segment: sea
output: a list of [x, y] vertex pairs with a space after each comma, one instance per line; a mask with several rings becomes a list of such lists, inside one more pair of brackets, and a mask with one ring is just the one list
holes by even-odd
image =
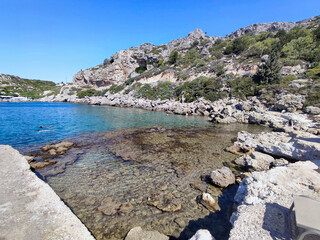
[[[117, 240], [123, 239], [131, 228], [139, 226], [146, 230], [156, 230], [170, 237], [170, 239], [182, 240], [191, 238], [198, 229], [208, 229], [216, 239], [228, 239], [231, 226], [229, 220], [234, 196], [238, 188], [237, 183], [223, 190], [211, 184], [208, 176], [212, 170], [224, 166], [230, 167], [236, 174], [239, 170], [232, 162], [237, 156], [225, 151], [225, 148], [233, 144], [239, 131], [260, 132], [267, 129], [260, 126], [241, 124], [228, 124], [216, 125], [208, 121], [207, 117], [177, 115], [131, 108], [125, 108], [67, 103], [45, 103], [39, 102], [13, 103], [0, 103], [0, 144], [11, 145], [25, 155], [33, 155], [37, 161], [41, 155], [41, 147], [66, 140], [77, 144], [65, 154], [55, 158], [56, 164], [34, 171], [40, 178], [48, 183], [98, 240], [112, 239]], [[213, 209], [203, 204], [201, 197], [203, 192], [210, 193], [218, 205]]]

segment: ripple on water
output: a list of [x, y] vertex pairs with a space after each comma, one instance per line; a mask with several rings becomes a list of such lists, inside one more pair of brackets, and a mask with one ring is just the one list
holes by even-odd
[[[142, 128], [112, 131], [105, 134], [87, 135], [81, 140], [77, 139], [79, 147], [82, 151], [74, 151], [75, 163], [66, 167], [62, 173], [53, 176], [47, 175], [47, 181], [58, 194], [85, 224], [97, 239], [122, 239], [131, 228], [138, 226], [148, 230], [155, 230], [178, 239], [187, 239], [193, 235], [198, 228], [208, 228], [217, 239], [227, 239], [231, 226], [229, 222], [228, 209], [231, 205], [237, 187], [233, 186], [222, 192], [219, 188], [214, 187], [207, 182], [206, 175], [210, 173], [210, 169], [222, 167], [224, 162], [230, 162], [236, 157], [230, 153], [224, 151], [225, 147], [229, 146], [239, 131], [248, 126], [236, 124], [228, 128], [224, 127], [201, 129], [194, 129]], [[219, 203], [221, 211], [211, 212], [198, 201], [203, 191], [210, 193]], [[44, 176], [51, 171], [49, 167], [39, 172]], [[262, 127], [251, 126], [251, 130], [261, 131]], [[65, 157], [70, 157], [71, 153]]]

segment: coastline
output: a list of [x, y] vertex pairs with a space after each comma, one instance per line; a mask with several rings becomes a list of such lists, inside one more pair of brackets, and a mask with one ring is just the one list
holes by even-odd
[[[202, 99], [192, 103], [182, 103], [175, 101], [163, 100], [154, 101], [141, 99], [135, 99], [130, 97], [124, 98], [122, 94], [116, 94], [103, 97], [87, 97], [82, 99], [70, 98], [66, 100], [68, 102], [97, 105], [105, 105], [121, 107], [134, 107], [154, 111], [163, 111], [169, 113], [188, 115], [198, 115], [208, 117], [211, 121], [219, 123], [229, 123], [236, 122], [252, 124], [257, 124], [270, 127], [276, 131], [273, 134], [274, 139], [279, 141], [273, 144], [282, 145], [286, 143], [275, 134], [279, 134], [290, 137], [295, 136], [298, 138], [293, 139], [292, 148], [286, 148], [278, 149], [278, 151], [295, 151], [295, 145], [301, 145], [301, 138], [307, 139], [304, 143], [307, 151], [314, 150], [319, 151], [320, 147], [318, 123], [309, 119], [309, 115], [303, 113], [270, 111], [260, 103], [258, 99], [254, 98], [245, 101], [234, 99], [225, 99], [214, 102], [210, 102]], [[303, 163], [289, 163], [262, 171], [255, 171], [242, 181], [235, 199], [238, 205], [237, 209], [233, 214], [231, 221], [234, 227], [231, 231], [230, 239], [240, 239], [239, 236], [249, 239], [253, 239], [258, 235], [252, 235], [248, 236], [244, 233], [240, 231], [247, 219], [244, 209], [249, 205], [258, 208], [250, 211], [258, 212], [249, 219], [253, 219], [251, 228], [258, 232], [264, 231], [266, 235], [266, 239], [272, 239], [273, 234], [268, 233], [261, 222], [261, 214], [268, 214], [268, 204], [272, 204], [285, 205], [282, 212], [283, 216], [288, 217], [287, 206], [292, 199], [293, 195], [298, 193], [301, 189], [297, 187], [294, 191], [288, 186], [282, 186], [280, 182], [276, 183], [283, 189], [287, 189], [286, 196], [289, 196], [284, 204], [281, 200], [284, 196], [280, 194], [269, 201], [259, 201], [247, 203], [249, 202], [243, 199], [251, 199], [255, 193], [258, 200], [260, 197], [259, 192], [265, 191], [265, 189], [259, 189], [254, 193], [247, 190], [264, 181], [267, 184], [272, 184], [272, 179], [279, 176], [286, 171], [292, 171], [287, 177], [286, 181], [290, 182], [294, 180], [294, 176], [301, 171], [303, 175], [313, 173], [319, 163], [320, 156], [316, 154], [313, 158], [297, 156], [293, 161], [306, 161]], [[303, 189], [304, 194], [315, 198], [317, 197], [314, 193], [320, 191], [317, 186], [320, 186], [319, 174], [317, 173], [308, 178], [308, 180], [313, 188]], [[282, 237], [290, 237], [288, 231], [278, 232], [278, 235]], [[251, 148], [258, 152], [265, 152], [266, 151], [256, 146], [252, 145]], [[252, 139], [247, 138], [242, 142], [244, 146], [250, 144]], [[268, 155], [279, 157], [271, 151]], [[49, 100], [42, 99], [41, 101], [58, 101], [53, 99]], [[307, 179], [301, 179], [301, 186]], [[273, 191], [277, 192], [278, 188], [274, 186]], [[261, 134], [257, 134], [256, 138], [261, 138]], [[300, 166], [303, 170], [299, 169], [294, 166]], [[65, 102], [63, 98], [60, 102]], [[290, 120], [294, 123], [290, 125]], [[262, 209], [259, 213], [257, 209]], [[313, 160], [313, 163], [307, 160]]]

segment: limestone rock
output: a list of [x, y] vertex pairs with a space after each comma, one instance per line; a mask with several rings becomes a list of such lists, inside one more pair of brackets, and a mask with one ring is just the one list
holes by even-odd
[[238, 133], [238, 137], [236, 142], [234, 144], [234, 148], [239, 149], [244, 152], [249, 151], [252, 149], [263, 152], [276, 157], [282, 157], [287, 159], [298, 160], [320, 160], [320, 139], [315, 135], [309, 133], [301, 132], [296, 133], [274, 132], [269, 132], [267, 133], [263, 132], [256, 135], [243, 131]]
[[209, 231], [205, 229], [201, 229], [199, 230], [194, 234], [196, 235], [191, 236], [193, 237], [188, 240], [215, 240], [215, 238], [211, 235]]
[[293, 195], [304, 195], [320, 201], [320, 175], [318, 172], [319, 160], [316, 164], [309, 161], [305, 162], [299, 162], [285, 166], [277, 167], [267, 171], [251, 173], [248, 177], [244, 179], [240, 185], [234, 201], [238, 204], [237, 211], [233, 213], [230, 220], [233, 225], [233, 229], [231, 230], [229, 239], [233, 240], [242, 239], [257, 239], [257, 235], [259, 239], [292, 239], [290, 228], [288, 225], [288, 215], [289, 209], [293, 201]]
[[227, 167], [222, 167], [221, 169], [213, 170], [211, 173], [210, 177], [213, 183], [216, 185], [224, 188], [230, 185], [235, 183], [235, 177], [231, 170]]
[[268, 170], [273, 162], [274, 162], [274, 158], [271, 156], [270, 155], [255, 151], [249, 155], [245, 155], [235, 160], [235, 164], [236, 163], [241, 166], [251, 169], [255, 171], [261, 171]]
[[163, 240], [169, 240], [169, 237], [156, 231], [148, 231], [144, 230], [140, 227], [133, 227], [128, 233], [125, 238], [125, 240]]
[[274, 108], [279, 111], [285, 110], [289, 112], [294, 112], [297, 110], [301, 110], [305, 101], [305, 96], [299, 95], [290, 94], [280, 95], [279, 97], [275, 103]]
[[35, 170], [37, 170], [45, 167], [51, 165], [55, 164], [58, 162], [55, 160], [50, 160], [52, 161], [43, 162], [39, 162], [33, 161], [29, 163], [31, 168]]
[[216, 200], [208, 193], [203, 193], [201, 199], [201, 203], [210, 210], [212, 210], [210, 211], [220, 210], [220, 208]]
[[308, 106], [304, 108], [303, 111], [304, 112], [308, 114], [316, 115], [320, 114], [320, 108], [318, 107], [310, 106]]

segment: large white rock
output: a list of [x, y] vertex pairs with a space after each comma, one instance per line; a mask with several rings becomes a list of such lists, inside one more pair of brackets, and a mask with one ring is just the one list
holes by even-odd
[[233, 240], [244, 239], [250, 240], [261, 239], [292, 239], [289, 225], [289, 209], [293, 201], [293, 195], [305, 195], [320, 201], [320, 175], [317, 168], [320, 166], [320, 161], [313, 162], [307, 161], [305, 162], [299, 162], [285, 166], [274, 168], [268, 171], [259, 172], [255, 172], [243, 180], [239, 187], [238, 191], [235, 197], [235, 201], [238, 205], [237, 210], [232, 216], [230, 220], [233, 225], [233, 229], [231, 230], [229, 239]]
[[211, 235], [209, 231], [204, 229], [201, 229], [197, 231], [194, 236], [191, 236], [193, 237], [188, 240], [215, 240], [215, 238]]

